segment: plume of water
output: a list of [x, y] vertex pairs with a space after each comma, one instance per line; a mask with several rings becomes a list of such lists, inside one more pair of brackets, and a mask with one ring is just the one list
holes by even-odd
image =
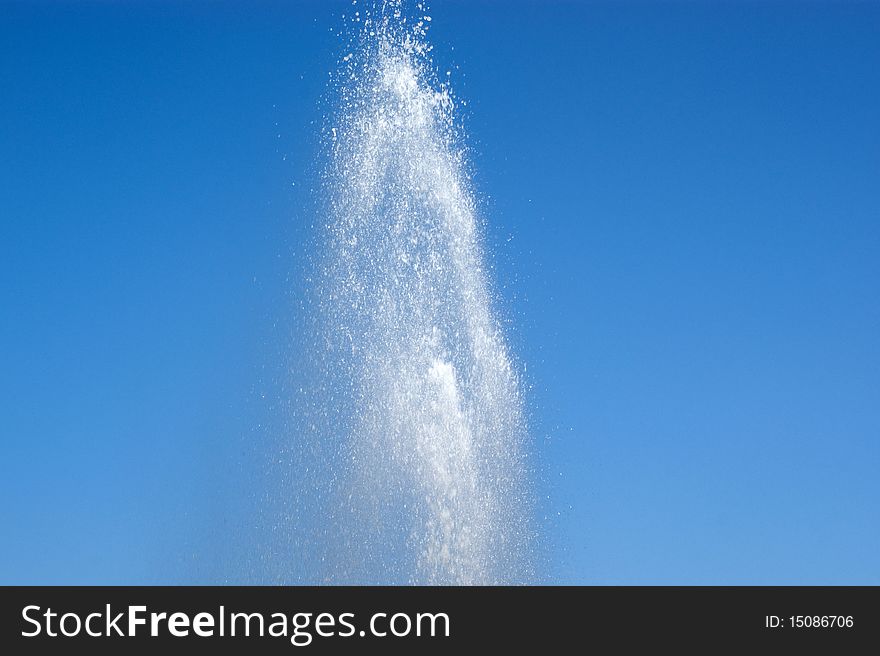
[[324, 181], [327, 217], [324, 252], [316, 285], [320, 319], [319, 364], [323, 377], [311, 424], [324, 441], [311, 483], [323, 489], [324, 518], [320, 528], [322, 580], [333, 582], [439, 584], [489, 584], [527, 581], [531, 576], [531, 509], [524, 456], [526, 435], [520, 386], [494, 312], [475, 205], [455, 116], [456, 100], [434, 72], [426, 36], [429, 20], [421, 3], [414, 21], [397, 0], [370, 11], [358, 11], [359, 36], [351, 54], [344, 56], [337, 80], [338, 109], [326, 131], [331, 154]]

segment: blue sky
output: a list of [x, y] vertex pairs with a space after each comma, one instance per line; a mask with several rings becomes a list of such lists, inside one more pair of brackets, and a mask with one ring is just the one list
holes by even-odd
[[[548, 581], [572, 583], [880, 583], [880, 48], [880, 7], [869, 3], [435, 3], [430, 35], [438, 68], [452, 70], [452, 87], [468, 103], [464, 117], [501, 307], [517, 359], [525, 364], [542, 508]], [[327, 78], [345, 44], [334, 32], [348, 3], [314, 2], [256, 4], [18, 3], [4, 5], [0, 29], [0, 425], [0, 583], [141, 583], [239, 580], [233, 557], [260, 502], [247, 487], [276, 443], [299, 271], [309, 236], [321, 117], [327, 112]]]

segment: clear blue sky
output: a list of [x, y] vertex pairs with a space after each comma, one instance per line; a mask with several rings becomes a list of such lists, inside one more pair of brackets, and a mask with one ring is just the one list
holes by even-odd
[[[545, 571], [550, 581], [602, 583], [880, 583], [880, 5], [868, 3], [640, 4], [435, 2], [431, 10], [436, 60], [468, 105], [465, 117], [502, 307], [518, 359], [526, 364], [535, 453], [543, 469]], [[312, 2], [264, 4], [4, 3], [0, 36], [0, 583], [135, 583], [239, 580], [231, 553], [242, 547], [256, 502], [243, 481], [258, 479], [264, 456], [274, 448], [299, 268], [308, 235], [320, 117], [326, 112], [326, 80], [342, 47], [339, 15], [348, 3]]]

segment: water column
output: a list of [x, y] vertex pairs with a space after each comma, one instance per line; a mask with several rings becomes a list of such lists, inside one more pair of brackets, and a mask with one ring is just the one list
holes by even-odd
[[524, 456], [527, 436], [520, 385], [495, 315], [461, 132], [455, 119], [456, 99], [435, 73], [427, 40], [428, 18], [420, 4], [408, 14], [399, 2], [386, 2], [371, 11], [357, 9], [358, 38], [343, 60], [336, 88], [338, 106], [327, 131], [331, 155], [323, 186], [327, 202], [325, 249], [316, 286], [322, 324], [321, 361], [327, 383], [323, 399], [324, 433], [339, 435], [326, 484], [332, 487], [324, 537], [334, 545], [327, 548], [325, 579], [332, 582], [440, 584], [477, 584], [525, 581], [531, 576], [532, 528], [530, 494]]

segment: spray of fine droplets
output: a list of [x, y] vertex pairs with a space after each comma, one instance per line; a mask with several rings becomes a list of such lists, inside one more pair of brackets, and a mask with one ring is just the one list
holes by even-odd
[[[319, 580], [342, 583], [481, 584], [525, 582], [532, 578], [532, 507], [524, 454], [527, 439], [520, 385], [493, 310], [474, 198], [464, 159], [461, 132], [455, 120], [456, 100], [434, 71], [426, 30], [431, 20], [420, 3], [407, 13], [400, 2], [389, 1], [368, 10], [355, 5], [349, 18], [357, 27], [350, 54], [343, 56], [334, 87], [336, 107], [325, 132], [331, 157], [324, 177], [326, 230], [315, 288], [319, 334], [314, 344], [320, 383], [315, 382], [308, 423], [314, 437], [309, 478], [323, 518], [312, 526], [314, 548], [320, 553]], [[313, 493], [300, 483], [299, 496]]]

